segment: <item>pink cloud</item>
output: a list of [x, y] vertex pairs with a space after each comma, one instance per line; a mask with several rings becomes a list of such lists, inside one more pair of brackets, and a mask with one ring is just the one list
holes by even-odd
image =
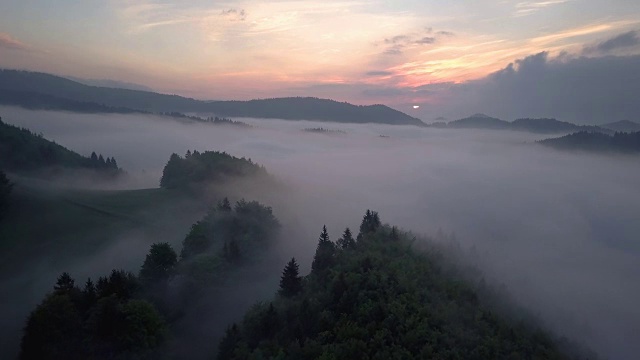
[[9, 34], [5, 33], [0, 33], [0, 48], [4, 48], [16, 50], [30, 50], [29, 46], [11, 37]]

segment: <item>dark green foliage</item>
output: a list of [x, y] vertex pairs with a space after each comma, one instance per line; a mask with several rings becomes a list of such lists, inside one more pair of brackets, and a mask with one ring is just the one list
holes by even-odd
[[[419, 252], [411, 247], [410, 235], [380, 225], [376, 230], [366, 232], [355, 250], [337, 250], [334, 263], [327, 269], [324, 276], [308, 276], [303, 291], [294, 298], [277, 298], [273, 303], [257, 305], [247, 313], [239, 329], [230, 328], [221, 343], [218, 359], [242, 359], [265, 358], [292, 359], [567, 359], [547, 335], [527, 325], [506, 320], [494, 312], [478, 298], [473, 286], [450, 271], [452, 265], [442, 257], [437, 244], [426, 244], [427, 252]], [[324, 231], [320, 241], [329, 241]]]
[[235, 261], [242, 257], [242, 253], [250, 248], [263, 246], [273, 240], [280, 226], [270, 207], [265, 206], [255, 201], [248, 202], [244, 200], [238, 201], [232, 210], [229, 203], [223, 200], [220, 207], [210, 209], [205, 218], [193, 225], [183, 242], [183, 246], [180, 256], [185, 260], [201, 254], [216, 255], [231, 261]]
[[73, 279], [68, 273], [63, 273], [58, 279], [52, 293], [46, 296], [44, 300], [29, 316], [22, 341], [20, 359], [89, 359], [138, 358], [152, 357], [153, 350], [163, 343], [166, 332], [166, 326], [162, 318], [151, 303], [134, 297], [136, 292], [137, 282], [132, 274], [121, 271], [114, 270], [108, 278], [100, 278], [97, 288], [89, 278], [86, 283], [83, 290], [77, 288]]
[[364, 216], [359, 229], [360, 231], [358, 238], [359, 240], [363, 236], [371, 232], [375, 232], [379, 228], [381, 224], [378, 213], [374, 211], [367, 210]]
[[101, 156], [94, 153], [88, 158], [71, 151], [28, 130], [19, 128], [5, 123], [0, 119], [0, 167], [16, 171], [32, 171], [44, 168], [55, 168], [59, 167], [66, 168], [95, 169], [104, 174], [118, 175], [121, 171], [113, 158], [108, 164]]
[[169, 243], [157, 243], [152, 245], [150, 250], [146, 257], [139, 276], [141, 281], [148, 284], [161, 283], [166, 283], [172, 274], [177, 263], [177, 255]]
[[280, 284], [279, 294], [285, 297], [292, 297], [298, 294], [302, 291], [302, 279], [299, 274], [299, 267], [294, 257], [287, 264], [284, 269], [281, 277]]
[[346, 132], [342, 130], [329, 129], [325, 129], [325, 128], [320, 127], [318, 128], [306, 128], [302, 131], [314, 133], [329, 134], [346, 134]]
[[253, 126], [249, 124], [239, 121], [235, 121], [230, 119], [224, 118], [220, 118], [216, 116], [217, 117], [211, 117], [206, 119], [207, 122], [210, 122], [216, 125], [227, 125], [239, 127], [244, 128], [252, 128]]
[[344, 231], [342, 237], [338, 239], [337, 244], [338, 247], [343, 250], [351, 249], [355, 249], [356, 245], [356, 243], [349, 228], [347, 227]]
[[335, 260], [335, 256], [336, 248], [334, 243], [330, 241], [326, 226], [324, 226], [320, 235], [317, 247], [312, 264], [312, 273], [318, 275], [322, 275], [328, 268], [332, 266]]
[[10, 196], [13, 186], [13, 185], [9, 180], [4, 172], [0, 169], [0, 220], [2, 220], [3, 216], [7, 210], [9, 206]]
[[627, 133], [619, 132], [611, 135], [595, 132], [587, 132], [583, 131], [561, 137], [542, 140], [538, 143], [558, 149], [567, 150], [577, 150], [601, 152], [634, 153], [640, 153], [640, 132]]
[[164, 188], [174, 189], [179, 188], [183, 189], [195, 185], [223, 180], [228, 178], [267, 174], [264, 168], [254, 163], [249, 159], [234, 157], [224, 152], [207, 151], [202, 153], [196, 151], [190, 152], [183, 158], [176, 154], [172, 154], [168, 162], [164, 168], [162, 177], [159, 185]]

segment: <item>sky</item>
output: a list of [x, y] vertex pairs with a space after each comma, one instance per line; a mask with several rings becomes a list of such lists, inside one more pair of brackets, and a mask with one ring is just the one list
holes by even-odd
[[[528, 57], [543, 53], [548, 61], [558, 61], [565, 64], [585, 58], [626, 57], [640, 55], [640, 3], [626, 0], [602, 1], [593, 0], [499, 1], [478, 0], [440, 1], [417, 0], [393, 1], [324, 0], [296, 1], [213, 1], [193, 0], [137, 1], [115, 0], [57, 1], [12, 0], [0, 2], [0, 67], [33, 70], [90, 79], [107, 79], [142, 84], [160, 92], [173, 93], [200, 99], [246, 99], [286, 96], [316, 96], [361, 104], [384, 103], [409, 112], [415, 104], [423, 107], [413, 110], [423, 115], [426, 108], [455, 103], [449, 99], [461, 85], [489, 78], [496, 72], [515, 69]], [[496, 111], [508, 117], [512, 113]], [[453, 114], [442, 109], [441, 114]]]

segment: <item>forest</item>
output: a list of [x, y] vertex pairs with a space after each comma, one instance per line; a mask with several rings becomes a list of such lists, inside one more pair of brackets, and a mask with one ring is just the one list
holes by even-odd
[[17, 127], [6, 123], [0, 117], [0, 169], [21, 172], [39, 171], [47, 169], [64, 168], [80, 168], [95, 171], [105, 175], [118, 175], [123, 172], [119, 167], [115, 158], [111, 157], [104, 158], [102, 154], [92, 153], [88, 158], [76, 153], [60, 145], [46, 139], [41, 135], [35, 134], [27, 129]]
[[562, 150], [570, 150], [609, 153], [622, 153], [631, 154], [640, 153], [640, 132], [634, 132], [630, 133], [622, 132], [616, 132], [612, 135], [594, 132], [581, 131], [557, 138], [553, 138], [542, 140], [538, 142], [543, 145]]

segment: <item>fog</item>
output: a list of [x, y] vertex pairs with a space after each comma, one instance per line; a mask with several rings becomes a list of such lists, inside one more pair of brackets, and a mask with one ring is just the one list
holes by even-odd
[[[356, 230], [366, 208], [379, 211], [383, 221], [418, 233], [433, 234], [440, 230], [454, 234], [464, 248], [476, 247], [481, 267], [490, 283], [505, 285], [516, 301], [536, 314], [555, 333], [586, 344], [605, 357], [619, 359], [636, 359], [640, 354], [637, 336], [640, 331], [640, 245], [638, 241], [640, 232], [640, 169], [637, 157], [611, 156], [555, 151], [534, 143], [542, 136], [521, 132], [441, 129], [380, 125], [359, 125], [254, 119], [236, 119], [256, 125], [249, 129], [180, 122], [170, 118], [136, 115], [93, 115], [23, 110], [4, 107], [0, 111], [4, 122], [25, 127], [84, 155], [95, 151], [114, 158], [130, 175], [131, 180], [118, 186], [130, 188], [156, 187], [163, 167], [172, 152], [183, 154], [189, 149], [226, 151], [234, 156], [247, 157], [262, 165], [284, 185], [287, 191], [267, 191], [255, 185], [242, 193], [248, 199], [257, 199], [270, 205], [283, 225], [284, 246], [277, 250], [284, 256], [300, 258], [302, 273], [308, 271], [322, 225], [326, 224], [333, 239], [337, 239], [346, 225]], [[109, 251], [121, 263], [141, 264], [147, 249], [132, 239], [119, 239]], [[327, 135], [300, 131], [311, 126], [343, 130], [348, 134]], [[216, 190], [238, 197], [238, 185]], [[128, 245], [142, 250], [127, 253], [130, 259], [122, 259]], [[84, 258], [71, 268], [91, 267]], [[178, 245], [183, 238], [178, 237], [170, 242]], [[256, 299], [264, 297], [266, 290], [262, 289]], [[51, 283], [51, 273], [44, 277]]]

